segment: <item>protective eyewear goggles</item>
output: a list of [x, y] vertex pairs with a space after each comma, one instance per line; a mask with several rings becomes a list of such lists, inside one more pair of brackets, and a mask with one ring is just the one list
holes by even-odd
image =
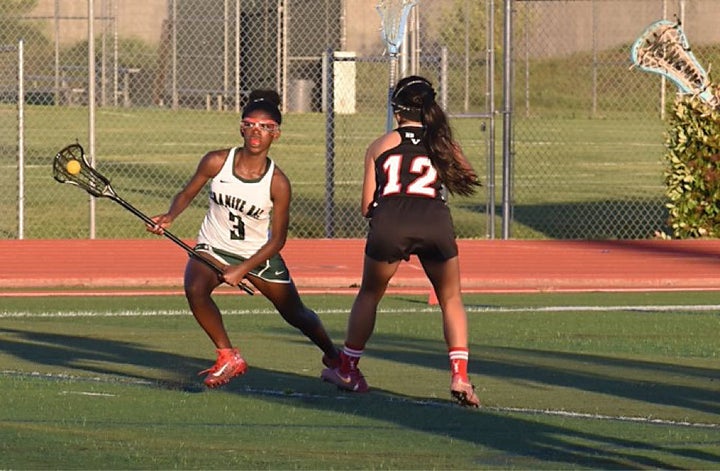
[[278, 131], [280, 127], [277, 123], [271, 122], [252, 121], [242, 120], [240, 126], [241, 130], [248, 131], [254, 128], [258, 128], [260, 131], [267, 132], [274, 132]]

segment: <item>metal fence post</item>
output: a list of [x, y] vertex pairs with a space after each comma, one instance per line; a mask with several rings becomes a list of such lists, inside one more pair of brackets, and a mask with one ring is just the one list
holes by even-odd
[[323, 55], [322, 62], [323, 74], [325, 82], [326, 95], [326, 149], [325, 172], [325, 238], [333, 238], [335, 233], [335, 216], [334, 189], [335, 170], [334, 166], [335, 162], [335, 145], [334, 80], [334, 51], [330, 48]]
[[504, 60], [503, 83], [504, 92], [503, 119], [503, 171], [502, 222], [502, 238], [507, 240], [510, 236], [510, 225], [512, 208], [511, 203], [512, 165], [512, 151], [511, 144], [512, 118], [511, 114], [512, 104], [512, 0], [505, 0], [504, 25], [504, 45], [503, 49]]
[[18, 124], [18, 239], [24, 239], [25, 200], [24, 198], [25, 188], [24, 178], [25, 156], [24, 151], [25, 147], [24, 136], [24, 104], [25, 100], [24, 81], [24, 42], [21, 38], [18, 43], [18, 64], [17, 68], [18, 84], [17, 88], [18, 96], [17, 102]]
[[[88, 0], [88, 23], [87, 27], [88, 41], [88, 139], [88, 148], [91, 166], [96, 167], [95, 156], [95, 57], [94, 30], [94, 0]], [[95, 240], [96, 234], [96, 202], [94, 197], [90, 196], [90, 238]]]

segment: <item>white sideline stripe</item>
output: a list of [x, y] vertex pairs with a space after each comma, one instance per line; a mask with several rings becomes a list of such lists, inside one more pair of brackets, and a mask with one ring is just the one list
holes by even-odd
[[466, 306], [467, 312], [556, 312], [579, 311], [593, 312], [622, 311], [632, 311], [649, 312], [658, 311], [662, 312], [681, 311], [709, 311], [720, 310], [720, 305], [714, 304], [709, 305], [619, 305], [597, 306], [552, 306], [530, 307], [509, 308], [485, 306]]
[[5, 376], [15, 376], [54, 380], [55, 381], [59, 380], [74, 381], [74, 380], [86, 382], [106, 383], [111, 384], [125, 384], [149, 386], [157, 383], [147, 380], [141, 380], [133, 378], [124, 378], [118, 377], [114, 378], [90, 377], [60, 373], [41, 373], [36, 371], [30, 372], [26, 372], [15, 370], [0, 370], [0, 375]]
[[[667, 419], [635, 416], [615, 416], [600, 414], [594, 414], [564, 410], [522, 408], [516, 407], [495, 407], [483, 406], [478, 410], [483, 411], [532, 415], [558, 416], [578, 419], [625, 422], [666, 426], [674, 426], [705, 429], [720, 429], [720, 423], [701, 422], [679, 421]], [[8, 370], [1, 370], [0, 375], [7, 376], [26, 376], [43, 379], [70, 381], [74, 380], [113, 384], [126, 384], [144, 386], [153, 386], [162, 382], [156, 383], [152, 381], [127, 378], [109, 379], [98, 377], [84, 377], [75, 375], [44, 373], [34, 372], [30, 373]], [[245, 387], [243, 391], [252, 394], [276, 397], [307, 399], [335, 400], [342, 401], [349, 399], [350, 395], [332, 395], [310, 394], [293, 391], [284, 391], [280, 390]], [[417, 400], [379, 396], [388, 402], [399, 402], [426, 407], [436, 407], [459, 408], [455, 403], [429, 400]], [[109, 397], [115, 397], [115, 394], [64, 391], [59, 394], [76, 394]]]
[[[621, 311], [656, 312], [689, 311], [694, 312], [720, 311], [720, 305], [689, 305], [619, 305], [597, 306], [546, 306], [524, 307], [503, 307], [468, 305], [465, 310], [470, 313], [510, 313], [533, 312], [598, 312]], [[92, 311], [50, 311], [40, 312], [18, 311], [0, 311], [0, 318], [62, 318], [85, 317], [142, 317], [165, 316], [186, 316], [191, 315], [188, 309], [182, 310], [165, 310], [143, 311], [130, 310], [102, 312]], [[255, 310], [223, 310], [223, 315], [266, 315], [278, 313], [273, 309], [259, 309]], [[426, 307], [417, 309], [378, 309], [378, 313], [397, 313], [414, 312], [427, 313], [440, 311], [439, 307]], [[347, 309], [332, 309], [316, 310], [316, 314], [349, 314], [349, 305]]]
[[489, 409], [507, 412], [559, 416], [574, 418], [617, 421], [661, 425], [680, 426], [698, 428], [709, 428], [713, 429], [720, 428], [720, 424], [714, 423], [701, 423], [685, 421], [677, 421], [666, 419], [648, 417], [626, 416], [613, 416], [601, 414], [596, 414], [582, 413], [563, 410], [536, 409], [509, 407], [487, 408]]

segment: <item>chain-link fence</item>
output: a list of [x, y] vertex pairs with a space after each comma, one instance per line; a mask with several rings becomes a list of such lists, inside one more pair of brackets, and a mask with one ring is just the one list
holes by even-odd
[[[135, 0], [94, 0], [92, 25], [88, 25], [88, 0], [38, 0], [0, 9], [0, 160], [2, 167], [0, 238], [146, 237], [136, 219], [108, 201], [91, 202], [78, 189], [52, 182], [50, 166], [53, 154], [66, 145], [79, 140], [123, 197], [148, 214], [164, 213], [173, 195], [184, 185], [205, 151], [241, 144], [237, 116], [252, 88], [277, 88], [283, 99], [283, 133], [270, 152], [293, 182], [290, 237], [364, 237], [366, 224], [358, 212], [365, 146], [384, 131], [389, 72], [375, 0], [173, 0], [158, 3]], [[422, 74], [436, 85], [439, 100], [452, 117], [455, 133], [486, 186], [476, 197], [450, 199], [459, 238], [495, 238], [504, 203], [513, 211], [504, 215], [514, 238], [645, 238], [662, 229], [665, 219], [662, 177], [664, 103], [672, 102], [674, 90], [658, 78], [629, 68], [629, 45], [651, 21], [680, 14], [697, 56], [708, 65], [717, 53], [712, 0], [513, 0], [511, 89], [503, 79], [504, 0], [420, 0], [412, 11], [399, 61], [399, 75]], [[175, 223], [174, 232], [182, 237], [194, 238], [207, 204], [203, 195]], [[25, 104], [23, 126], [18, 126], [18, 43], [24, 43], [23, 79]], [[501, 152], [503, 118], [512, 117], [511, 155]], [[501, 110], [505, 92], [512, 92], [512, 108]], [[92, 49], [94, 83], [89, 82], [88, 54]], [[23, 142], [24, 168], [18, 169], [19, 142]], [[87, 101], [92, 94], [96, 106], [91, 114]]]
[[513, 236], [518, 238], [537, 237], [568, 238], [647, 238], [665, 229], [666, 216], [663, 177], [664, 135], [664, 110], [673, 103], [675, 90], [669, 83], [664, 86], [659, 76], [630, 69], [629, 51], [633, 42], [648, 25], [660, 19], [680, 19], [696, 53], [706, 65], [718, 60], [718, 36], [712, 24], [714, 3], [710, 1], [608, 0], [577, 0], [531, 1], [515, 1], [514, 44], [514, 101]]
[[16, 238], [22, 236], [23, 230], [19, 221], [21, 204], [19, 200], [19, 180], [21, 176], [18, 170], [23, 158], [18, 152], [19, 147], [18, 132], [22, 110], [8, 104], [17, 103], [17, 96], [20, 91], [17, 79], [22, 48], [15, 45], [0, 46], [0, 98], [3, 102], [0, 106], [0, 165], [2, 169], [0, 173], [0, 213], [2, 217], [0, 237], [9, 238]]

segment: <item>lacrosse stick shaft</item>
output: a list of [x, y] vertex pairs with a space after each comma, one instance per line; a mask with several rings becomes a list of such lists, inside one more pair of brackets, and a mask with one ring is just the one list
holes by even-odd
[[[166, 230], [163, 230], [163, 235], [182, 248], [189, 254], [215, 271], [218, 275], [222, 275], [222, 270], [210, 261], [200, 255], [191, 247], [172, 233]], [[129, 203], [120, 197], [116, 195], [113, 199], [126, 209], [141, 219], [147, 224], [153, 226], [156, 224], [153, 220]], [[253, 289], [241, 282], [238, 286], [250, 295], [254, 295]]]
[[391, 102], [392, 102], [392, 97], [394, 93], [394, 88], [396, 79], [397, 61], [398, 61], [397, 54], [392, 54], [390, 59], [389, 85], [388, 90], [387, 105], [386, 128], [386, 132], [390, 132], [394, 126], [394, 115]]

